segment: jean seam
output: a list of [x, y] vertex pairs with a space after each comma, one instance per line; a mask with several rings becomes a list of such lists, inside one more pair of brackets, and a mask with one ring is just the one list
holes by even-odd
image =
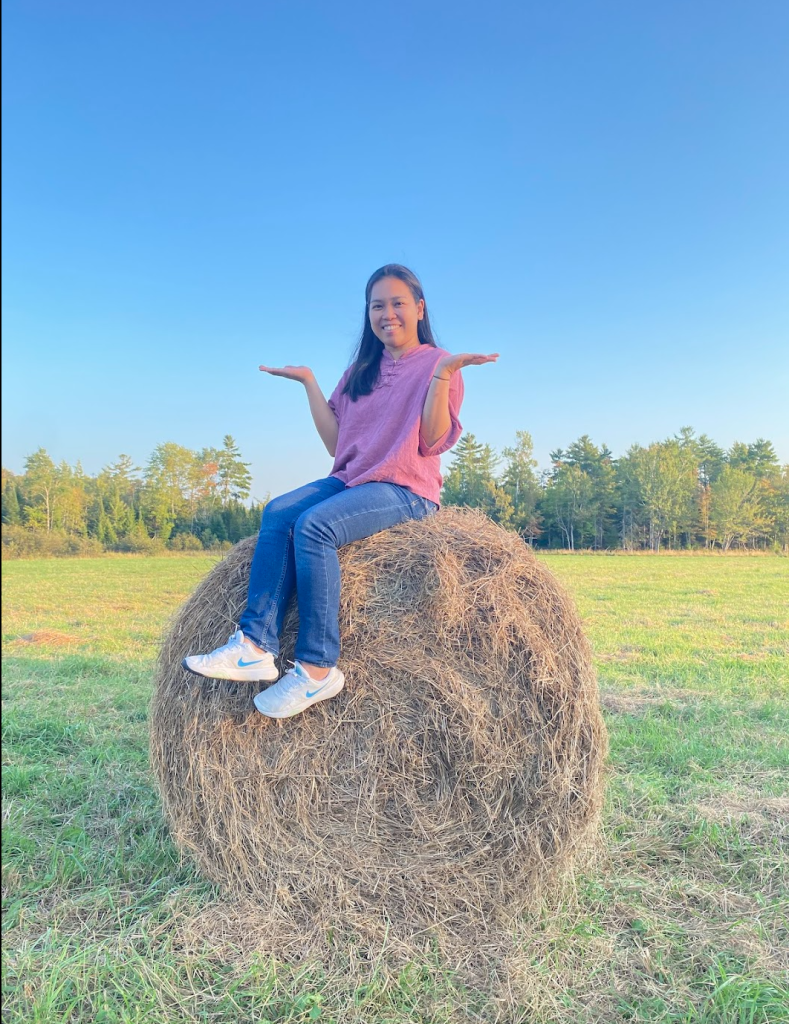
[[[271, 609], [269, 615], [264, 624], [264, 632], [267, 639], [270, 634], [270, 626], [273, 618], [276, 614], [280, 593], [285, 576], [287, 572], [288, 560], [286, 552], [286, 556], [283, 560], [282, 570], [276, 588], [272, 595]], [[288, 530], [288, 544], [293, 545], [293, 525]]]
[[325, 603], [323, 619], [324, 626], [322, 640], [322, 659], [326, 661], [326, 624], [328, 616], [328, 608], [329, 596], [328, 592], [329, 586], [327, 560], [324, 552], [323, 563], [325, 582]]

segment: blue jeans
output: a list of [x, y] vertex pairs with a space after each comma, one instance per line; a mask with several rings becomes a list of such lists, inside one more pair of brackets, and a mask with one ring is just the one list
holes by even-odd
[[265, 507], [256, 548], [251, 565], [247, 606], [240, 619], [239, 626], [247, 637], [263, 649], [279, 655], [279, 638], [290, 597], [296, 585], [300, 622], [295, 654], [298, 660], [320, 667], [333, 667], [339, 658], [340, 648], [339, 626], [340, 570], [337, 552], [339, 547], [382, 531], [404, 521], [422, 519], [438, 510], [435, 503], [393, 483], [372, 482], [350, 487], [333, 477], [321, 479], [272, 500]]

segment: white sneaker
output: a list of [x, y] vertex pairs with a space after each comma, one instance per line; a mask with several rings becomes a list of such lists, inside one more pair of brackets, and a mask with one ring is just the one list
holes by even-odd
[[334, 696], [340, 692], [344, 685], [344, 675], [335, 667], [331, 668], [327, 676], [321, 680], [313, 680], [297, 660], [291, 669], [273, 686], [257, 694], [254, 698], [254, 703], [258, 711], [271, 718], [287, 718], [298, 714], [314, 704]]
[[271, 681], [278, 678], [279, 674], [274, 657], [271, 653], [258, 651], [244, 636], [243, 631], [239, 630], [229, 638], [227, 644], [205, 655], [189, 656], [183, 659], [182, 666], [190, 672], [207, 678], [245, 682]]

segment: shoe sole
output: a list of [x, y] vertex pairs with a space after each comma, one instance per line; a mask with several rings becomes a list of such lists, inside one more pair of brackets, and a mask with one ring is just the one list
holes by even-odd
[[187, 659], [183, 659], [181, 663], [183, 668], [189, 673], [198, 677], [212, 679], [220, 681], [228, 681], [252, 683], [263, 682], [272, 682], [278, 679], [280, 675], [279, 671], [274, 667], [271, 671], [272, 674], [252, 676], [237, 677], [216, 675], [211, 675], [195, 670], [186, 664]]
[[258, 698], [267, 691], [261, 691], [261, 694], [256, 695], [253, 701], [257, 710], [262, 714], [267, 717], [275, 719], [283, 719], [296, 716], [309, 708], [322, 701], [330, 699], [338, 694], [344, 688], [345, 682], [344, 676], [341, 676], [332, 686], [321, 692], [321, 695], [311, 700], [307, 700], [300, 706], [294, 709], [279, 713], [264, 711], [258, 704]]

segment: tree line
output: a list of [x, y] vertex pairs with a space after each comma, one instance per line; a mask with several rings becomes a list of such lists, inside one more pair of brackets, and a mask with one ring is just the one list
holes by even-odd
[[[565, 448], [550, 452], [551, 468], [539, 472], [529, 432], [517, 431], [514, 444], [499, 453], [469, 433], [454, 447], [442, 490], [443, 503], [479, 508], [505, 528], [516, 531], [531, 545], [545, 548], [650, 550], [695, 548], [789, 550], [789, 466], [779, 464], [773, 445], [767, 440], [733, 444], [728, 451], [686, 426], [676, 436], [646, 446], [634, 445], [618, 460], [605, 445], [597, 446], [586, 434]], [[64, 463], [55, 464], [43, 447], [26, 458], [23, 475], [2, 470], [3, 557], [129, 552], [221, 550], [258, 531], [265, 502], [249, 502], [251, 476], [234, 439], [228, 434], [220, 447], [195, 451], [170, 442], [158, 445], [143, 468], [125, 454], [94, 477]]]
[[707, 548], [746, 548], [785, 551], [789, 548], [789, 465], [780, 465], [772, 443], [761, 438], [750, 444], [736, 442], [727, 452], [705, 434], [699, 435], [689, 426], [673, 437], [647, 446], [634, 445], [618, 460], [605, 445], [598, 446], [585, 434], [567, 447], [550, 452], [551, 467], [539, 474], [529, 433], [517, 431], [515, 444], [500, 455], [469, 433], [460, 438], [444, 482], [442, 498], [446, 503], [480, 508], [501, 525], [518, 532], [532, 545], [549, 548], [650, 550]]
[[221, 550], [258, 531], [264, 502], [249, 502], [251, 476], [232, 436], [226, 434], [221, 447], [195, 451], [171, 442], [158, 445], [143, 468], [135, 466], [132, 458], [124, 454], [94, 477], [85, 474], [79, 462], [74, 468], [63, 462], [56, 465], [43, 447], [26, 457], [22, 475], [2, 469], [2, 535], [4, 557], [43, 555], [92, 554], [106, 551], [156, 553], [160, 551]]

